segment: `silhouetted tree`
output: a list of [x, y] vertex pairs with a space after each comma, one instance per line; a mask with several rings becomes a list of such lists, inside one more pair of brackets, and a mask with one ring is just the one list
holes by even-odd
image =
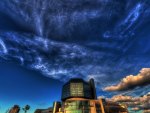
[[23, 109], [24, 113], [28, 113], [27, 112], [30, 108], [29, 104], [28, 106], [27, 104]]

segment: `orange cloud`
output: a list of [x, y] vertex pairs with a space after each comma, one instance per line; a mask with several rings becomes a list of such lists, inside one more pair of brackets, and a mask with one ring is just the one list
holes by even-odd
[[[143, 113], [147, 113], [148, 110], [150, 110], [150, 93], [147, 94], [141, 97], [136, 97], [121, 95], [116, 95], [111, 98], [107, 98], [107, 102], [108, 101], [116, 102], [119, 103], [117, 102], [125, 104], [129, 107], [133, 109], [130, 111], [137, 111], [144, 110]], [[148, 113], [150, 113], [149, 111]]]
[[145, 85], [150, 84], [149, 80], [150, 82], [150, 68], [143, 68], [140, 72], [139, 74], [135, 75], [131, 75], [127, 76], [121, 80], [121, 82], [116, 85], [110, 86], [104, 88], [105, 91], [121, 91], [130, 89], [134, 88], [138, 86], [142, 86]]
[[148, 110], [144, 110], [143, 113], [150, 113], [150, 109]]
[[[113, 96], [110, 100], [110, 101], [117, 102], [128, 102], [132, 100], [132, 97], [130, 96], [117, 95]], [[108, 98], [108, 100], [109, 100], [109, 99]]]

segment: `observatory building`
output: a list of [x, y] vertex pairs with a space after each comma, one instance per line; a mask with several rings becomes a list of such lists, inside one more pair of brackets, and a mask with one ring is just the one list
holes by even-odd
[[64, 85], [62, 89], [62, 101], [65, 101], [66, 99], [73, 98], [77, 98], [92, 99], [97, 99], [95, 87], [94, 80], [92, 79], [91, 78], [89, 82], [85, 82], [84, 80], [76, 78], [77, 79], [72, 79], [65, 84]]
[[61, 102], [54, 102], [53, 107], [46, 109], [38, 109], [34, 112], [37, 113], [128, 113], [127, 108], [126, 106], [117, 104], [117, 103], [108, 102], [104, 99], [97, 99], [96, 93], [95, 82], [94, 84], [94, 79], [91, 79], [87, 82], [82, 79], [76, 78], [72, 79], [71, 78], [68, 82], [63, 85], [61, 98]]

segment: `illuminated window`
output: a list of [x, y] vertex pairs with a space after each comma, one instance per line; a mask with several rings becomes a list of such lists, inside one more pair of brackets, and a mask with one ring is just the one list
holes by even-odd
[[83, 96], [83, 83], [71, 83], [70, 86], [71, 96]]
[[65, 104], [65, 113], [90, 113], [90, 111], [89, 102], [87, 101], [66, 101]]

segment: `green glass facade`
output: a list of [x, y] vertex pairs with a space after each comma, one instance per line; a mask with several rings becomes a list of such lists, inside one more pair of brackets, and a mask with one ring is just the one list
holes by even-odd
[[64, 109], [66, 113], [90, 113], [90, 105], [88, 101], [66, 101], [65, 104], [65, 109]]

